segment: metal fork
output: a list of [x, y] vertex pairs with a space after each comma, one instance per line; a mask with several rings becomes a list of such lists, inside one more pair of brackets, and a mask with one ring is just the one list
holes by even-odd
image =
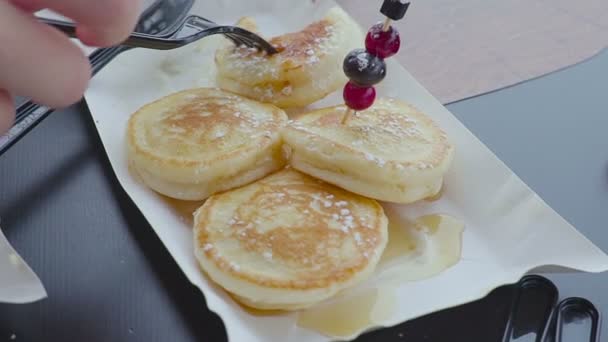
[[[277, 53], [276, 48], [258, 35], [247, 30], [239, 27], [227, 25], [220, 25], [210, 20], [194, 15], [189, 15], [174, 36], [166, 38], [135, 32], [130, 35], [121, 45], [126, 46], [162, 50], [169, 50], [181, 47], [194, 42], [211, 35], [222, 34], [233, 42], [238, 46], [244, 46], [264, 51], [268, 54], [272, 54]], [[39, 20], [60, 30], [71, 37], [76, 37], [76, 30], [74, 24], [66, 22], [48, 19], [41, 19]], [[187, 35], [182, 34], [187, 29], [191, 29], [195, 32]]]

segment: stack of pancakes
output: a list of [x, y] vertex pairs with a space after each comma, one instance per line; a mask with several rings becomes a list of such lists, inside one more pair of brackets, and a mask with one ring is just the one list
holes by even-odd
[[[436, 195], [440, 190], [444, 176], [452, 161], [454, 150], [446, 135], [428, 116], [406, 103], [393, 99], [379, 99], [372, 107], [353, 116], [347, 124], [340, 123], [347, 107], [341, 105], [309, 112], [291, 121], [282, 108], [311, 103], [339, 88], [343, 83], [332, 81], [343, 71], [338, 67], [327, 67], [349, 52], [346, 43], [335, 49], [319, 48], [328, 41], [348, 39], [353, 23], [339, 9], [332, 9], [326, 18], [299, 32], [275, 38], [275, 42], [303, 39], [313, 45], [311, 53], [287, 43], [278, 56], [267, 57], [244, 55], [240, 61], [253, 67], [235, 70], [231, 67], [239, 63], [235, 47], [218, 50], [219, 77], [231, 79], [217, 82], [228, 89], [212, 88], [193, 89], [175, 93], [143, 107], [130, 117], [127, 133], [127, 143], [130, 168], [144, 184], [162, 195], [181, 200], [206, 200], [194, 214], [194, 249], [202, 271], [244, 305], [260, 309], [296, 310], [309, 307], [367, 279], [374, 271], [388, 241], [387, 220], [379, 201], [408, 204]], [[251, 86], [257, 82], [275, 90], [266, 97], [261, 97]], [[299, 64], [304, 56], [319, 59], [319, 69]], [[280, 84], [290, 84], [292, 91], [274, 95]], [[325, 77], [331, 79], [320, 92], [318, 86]], [[312, 68], [296, 71], [285, 66], [299, 65], [296, 69]], [[318, 29], [330, 24], [331, 29]]]

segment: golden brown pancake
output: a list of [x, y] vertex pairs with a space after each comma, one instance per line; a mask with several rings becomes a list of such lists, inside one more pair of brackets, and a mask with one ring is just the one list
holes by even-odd
[[290, 163], [295, 169], [358, 194], [383, 201], [399, 203], [409, 203], [433, 196], [440, 191], [444, 176], [452, 162], [455, 148], [449, 141], [447, 135], [432, 119], [409, 104], [398, 100], [381, 98], [376, 101], [373, 106], [352, 117], [345, 125], [341, 123], [347, 107], [342, 105], [316, 110], [299, 117], [282, 130], [284, 142], [292, 148]]
[[245, 305], [259, 309], [295, 310], [313, 305], [334, 295], [341, 290], [359, 283], [372, 273], [387, 243], [387, 219], [381, 206], [374, 200], [356, 195], [290, 169], [285, 169], [249, 185], [210, 197], [201, 208], [195, 212], [194, 231], [194, 247], [200, 265], [212, 280], [224, 288]]
[[[362, 45], [363, 35], [357, 23], [340, 8], [336, 7], [329, 10], [324, 18], [307, 26], [298, 32], [289, 33], [270, 39], [270, 43], [277, 47], [279, 53], [269, 56], [264, 53], [244, 47], [236, 47], [229, 42], [217, 51], [216, 62], [218, 69], [218, 83], [220, 87], [263, 102], [272, 103], [283, 108], [305, 106], [316, 101], [337, 90], [347, 81], [342, 70], [343, 58], [349, 51]], [[244, 18], [238, 24], [249, 30], [256, 31], [255, 21], [251, 18]]]
[[285, 166], [285, 158], [281, 151], [282, 142], [278, 131], [287, 123], [286, 113], [272, 105], [260, 103], [222, 90], [210, 88], [201, 88], [182, 91], [165, 97], [143, 107], [133, 114], [129, 121], [127, 133], [128, 156], [131, 168], [147, 186], [164, 195], [181, 200], [202, 200], [214, 193], [243, 185], [260, 178]]

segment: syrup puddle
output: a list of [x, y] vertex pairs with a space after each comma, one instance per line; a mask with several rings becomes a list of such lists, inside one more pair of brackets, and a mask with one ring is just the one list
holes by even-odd
[[461, 256], [462, 234], [465, 226], [462, 222], [450, 216], [439, 214], [423, 216], [413, 221], [408, 220], [389, 208], [385, 208], [389, 221], [389, 241], [373, 276], [365, 282], [367, 288], [347, 290], [330, 301], [300, 312], [297, 319], [298, 326], [316, 331], [330, 337], [346, 338], [380, 324], [395, 313], [397, 301], [397, 291], [400, 285], [406, 282], [427, 279], [439, 274], [457, 263]]
[[345, 295], [326, 304], [321, 304], [309, 309], [303, 311], [299, 314], [297, 324], [301, 327], [309, 329], [334, 337], [348, 337], [365, 328], [375, 326], [377, 323], [389, 318], [394, 311], [396, 302], [396, 291], [394, 287], [388, 286], [369, 288], [352, 295]]
[[387, 215], [389, 219], [389, 241], [378, 266], [379, 272], [383, 277], [387, 277], [401, 282], [423, 280], [439, 274], [457, 263], [461, 258], [462, 236], [464, 228], [463, 222], [448, 215], [437, 214], [420, 217], [414, 221], [409, 221], [398, 214], [387, 210]]

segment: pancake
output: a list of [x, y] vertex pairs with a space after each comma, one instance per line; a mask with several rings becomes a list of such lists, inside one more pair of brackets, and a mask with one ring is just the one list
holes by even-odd
[[[329, 10], [324, 18], [307, 26], [298, 32], [289, 33], [270, 39], [270, 43], [277, 47], [279, 53], [269, 56], [261, 52], [243, 47], [237, 47], [228, 42], [217, 51], [215, 59], [218, 71], [217, 83], [220, 87], [257, 100], [274, 104], [283, 108], [302, 107], [317, 101], [340, 88], [348, 81], [342, 70], [343, 57], [351, 50], [360, 46], [365, 39], [359, 25], [338, 6]], [[244, 28], [256, 31], [255, 21], [251, 18], [244, 18], [238, 24]]]
[[175, 93], [144, 106], [132, 115], [128, 123], [127, 140], [129, 163], [132, 171], [150, 188], [169, 197], [182, 200], [202, 200], [213, 194], [249, 183], [283, 167], [286, 161], [281, 149], [282, 142], [279, 131], [287, 123], [287, 116], [282, 110], [272, 105], [260, 103], [219, 89], [199, 88]]
[[398, 203], [410, 203], [435, 195], [440, 191], [444, 175], [453, 161], [454, 148], [443, 131], [427, 116], [409, 104], [393, 99], [378, 99], [372, 107], [358, 113], [345, 124], [340, 123], [347, 108], [343, 105], [321, 109], [305, 114], [289, 124], [283, 130], [283, 139], [291, 149], [290, 163], [293, 168], [358, 194], [383, 201]]
[[264, 310], [295, 310], [305, 308], [331, 297], [343, 289], [353, 286], [366, 279], [372, 274], [386, 245], [388, 237], [387, 227], [388, 221], [381, 206], [374, 200], [353, 194], [288, 168], [249, 185], [210, 197], [194, 214], [194, 245], [196, 256], [201, 267], [211, 279], [225, 289], [243, 305]]

